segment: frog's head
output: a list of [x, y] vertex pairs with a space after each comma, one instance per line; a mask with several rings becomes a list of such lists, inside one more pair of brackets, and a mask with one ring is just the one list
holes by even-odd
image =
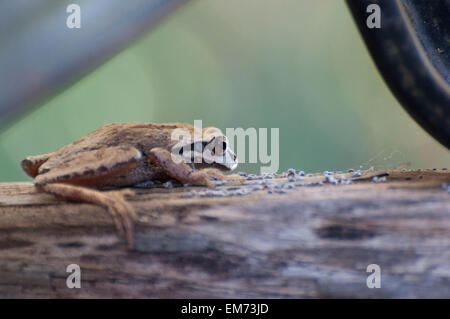
[[238, 160], [231, 148], [227, 137], [222, 133], [220, 129], [213, 127], [208, 127], [203, 129], [201, 133], [196, 134], [197, 138], [191, 143], [177, 150], [178, 155], [180, 155], [186, 163], [192, 163], [196, 169], [212, 167], [225, 171], [230, 171], [235, 169], [238, 164]]
[[204, 162], [212, 162], [212, 166], [225, 171], [229, 171], [233, 170], [237, 167], [238, 163], [237, 157], [234, 153], [230, 146], [228, 139], [225, 135], [221, 134], [212, 137], [209, 141], [203, 143], [204, 146], [203, 151], [203, 156]]

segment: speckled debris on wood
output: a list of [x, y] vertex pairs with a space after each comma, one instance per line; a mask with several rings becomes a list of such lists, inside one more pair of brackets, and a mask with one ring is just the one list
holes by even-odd
[[[128, 251], [124, 240], [117, 235], [109, 215], [101, 208], [88, 204], [63, 202], [50, 195], [37, 193], [32, 183], [0, 183], [0, 297], [91, 297], [228, 298], [373, 297], [450, 297], [448, 288], [450, 281], [450, 197], [448, 190], [450, 175], [448, 170], [401, 170], [333, 172], [329, 171], [313, 174], [294, 168], [284, 173], [259, 176], [240, 173], [246, 180], [244, 184], [220, 183], [213, 189], [195, 186], [182, 187], [174, 183], [162, 185], [147, 184], [134, 189], [136, 195], [128, 198], [140, 217], [135, 229], [136, 251]], [[82, 289], [68, 289], [66, 285], [66, 266], [73, 263], [80, 265], [82, 272]], [[382, 289], [368, 289], [366, 283], [368, 264], [379, 264], [382, 272]]]

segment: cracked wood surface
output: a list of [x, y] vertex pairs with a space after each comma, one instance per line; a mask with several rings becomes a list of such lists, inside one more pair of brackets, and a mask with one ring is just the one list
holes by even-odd
[[[380, 298], [439, 297], [450, 298], [450, 196], [441, 184], [450, 182], [450, 173], [446, 170], [400, 171], [390, 170], [386, 183], [375, 183], [369, 178], [354, 181], [351, 185], [295, 186], [284, 193], [268, 193], [268, 189], [256, 190], [247, 195], [227, 197], [186, 197], [192, 190], [205, 191], [203, 187], [189, 187], [136, 189], [136, 195], [129, 199], [141, 219], [136, 227], [136, 251], [128, 251], [122, 238], [117, 235], [109, 215], [101, 208], [92, 205], [60, 201], [50, 195], [37, 193], [32, 183], [0, 183], [0, 297], [35, 297], [88, 298], [92, 297], [147, 298], [232, 298], [375, 297]], [[81, 289], [66, 288], [66, 266], [77, 263], [81, 268]], [[381, 268], [381, 289], [369, 289], [366, 284], [368, 264], [378, 264]], [[278, 177], [274, 182], [296, 185], [301, 183], [289, 183], [286, 177]], [[233, 190], [237, 187], [225, 185], [219, 189]], [[319, 173], [309, 179], [323, 180]]]

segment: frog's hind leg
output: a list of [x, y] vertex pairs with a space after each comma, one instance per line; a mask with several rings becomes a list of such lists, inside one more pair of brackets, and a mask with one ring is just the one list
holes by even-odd
[[[130, 247], [134, 247], [133, 232], [133, 222], [138, 219], [131, 205], [126, 202], [122, 195], [125, 192], [102, 192], [91, 188], [101, 188], [105, 186], [114, 187], [133, 185], [135, 181], [134, 177], [127, 179], [128, 173], [139, 165], [139, 161], [141, 154], [137, 149], [131, 146], [120, 146], [86, 151], [76, 154], [72, 158], [68, 158], [59, 166], [54, 166], [46, 172], [36, 176], [35, 181], [36, 187], [41, 191], [53, 194], [64, 199], [95, 204], [104, 207], [110, 213], [119, 232], [124, 233]], [[41, 167], [41, 171], [45, 168], [48, 163]]]
[[46, 162], [54, 153], [53, 151], [52, 153], [48, 153], [40, 155], [34, 156], [30, 156], [25, 159], [21, 162], [21, 166], [24, 171], [31, 177], [34, 178], [38, 175], [40, 166]]
[[91, 203], [103, 207], [108, 210], [112, 217], [116, 227], [120, 234], [125, 234], [130, 249], [134, 249], [135, 244], [134, 242], [133, 229], [134, 222], [138, 220], [138, 217], [134, 211], [133, 207], [122, 197], [127, 194], [123, 191], [118, 191], [106, 193], [84, 187], [59, 183], [52, 183], [54, 184], [39, 185], [37, 189], [52, 194], [59, 198], [72, 201]]
[[142, 156], [141, 152], [131, 146], [114, 146], [80, 152], [66, 158], [62, 161], [55, 164], [51, 159], [40, 168], [41, 172], [36, 176], [35, 181], [37, 185], [43, 185], [53, 183], [61, 183], [74, 185], [87, 186], [96, 188], [128, 186], [136, 184], [136, 176], [129, 176], [129, 172], [138, 166]]

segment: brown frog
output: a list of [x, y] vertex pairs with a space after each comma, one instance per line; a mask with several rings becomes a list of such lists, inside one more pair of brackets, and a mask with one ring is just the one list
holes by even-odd
[[133, 225], [138, 219], [131, 205], [122, 196], [131, 192], [103, 192], [99, 189], [137, 186], [150, 181], [164, 182], [173, 179], [182, 184], [203, 185], [210, 187], [216, 186], [213, 180], [236, 180], [242, 182], [240, 177], [234, 175], [224, 176], [219, 170], [229, 171], [234, 169], [238, 162], [236, 156], [229, 147], [228, 140], [218, 128], [212, 127], [200, 129], [188, 124], [176, 123], [153, 124], [147, 123], [130, 122], [105, 125], [85, 136], [51, 153], [28, 157], [21, 162], [23, 170], [35, 180], [35, 185], [39, 191], [50, 193], [67, 200], [91, 203], [102, 206], [110, 213], [119, 232], [125, 235], [130, 248], [134, 248]]

